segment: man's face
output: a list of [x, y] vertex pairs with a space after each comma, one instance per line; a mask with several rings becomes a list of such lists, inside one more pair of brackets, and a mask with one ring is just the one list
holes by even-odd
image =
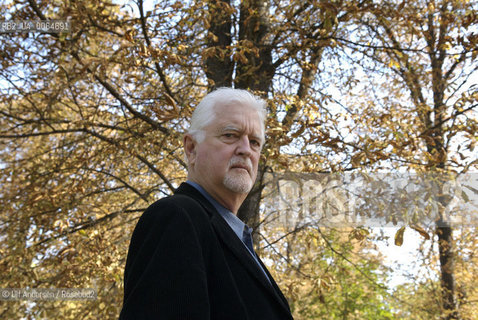
[[250, 106], [236, 105], [215, 106], [216, 116], [212, 123], [204, 128], [205, 136], [204, 140], [199, 143], [195, 143], [193, 152], [189, 154], [191, 177], [210, 193], [213, 197], [222, 194], [226, 191], [238, 194], [247, 194], [251, 189], [257, 176], [258, 162], [263, 142], [263, 137], [260, 119], [257, 111]]

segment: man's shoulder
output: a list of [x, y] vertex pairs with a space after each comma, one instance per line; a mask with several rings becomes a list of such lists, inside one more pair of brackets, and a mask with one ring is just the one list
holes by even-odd
[[[174, 228], [174, 232], [194, 237], [199, 234], [200, 239], [209, 238], [208, 234], [211, 234], [213, 230], [209, 214], [196, 200], [189, 196], [180, 194], [176, 194], [161, 199], [150, 205], [143, 213], [137, 222], [132, 235], [131, 245], [135, 250], [139, 250], [143, 243], [148, 241], [152, 243], [158, 242], [164, 235], [168, 235]], [[156, 247], [151, 244], [151, 248]]]
[[175, 194], [168, 196], [162, 198], [156, 201], [149, 206], [148, 210], [153, 209], [159, 208], [182, 209], [187, 209], [191, 207], [196, 209], [203, 208], [200, 201], [189, 195], [185, 194], [175, 193]]
[[198, 200], [189, 195], [177, 193], [158, 200], [152, 204], [146, 209], [141, 218], [143, 220], [170, 219], [192, 219], [193, 221], [206, 219], [209, 220], [210, 214], [201, 203], [200, 200]]

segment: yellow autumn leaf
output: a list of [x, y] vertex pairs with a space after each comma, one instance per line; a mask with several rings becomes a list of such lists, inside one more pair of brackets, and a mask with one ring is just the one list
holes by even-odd
[[396, 60], [392, 59], [391, 60], [389, 64], [389, 67], [392, 68], [400, 68], [400, 65]]
[[420, 235], [421, 235], [427, 240], [431, 239], [430, 238], [430, 235], [422, 228], [418, 226], [414, 225], [415, 226], [409, 226], [413, 229], [420, 233]]
[[397, 246], [401, 246], [403, 243], [403, 235], [404, 237], [405, 226], [404, 226], [400, 228], [395, 235], [395, 245]]

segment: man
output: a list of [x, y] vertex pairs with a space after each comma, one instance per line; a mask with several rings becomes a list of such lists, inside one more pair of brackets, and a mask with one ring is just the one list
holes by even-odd
[[184, 148], [188, 163], [188, 181], [180, 185], [173, 196], [159, 200], [148, 208], [139, 220], [132, 237], [125, 269], [124, 303], [120, 319], [158, 319], [191, 320], [207, 319], [222, 320], [271, 320], [292, 319], [287, 301], [264, 265], [254, 252], [249, 228], [236, 217], [237, 211], [255, 182], [260, 154], [264, 141], [264, 101], [243, 90], [221, 88], [207, 95], [197, 107], [193, 114], [189, 131], [183, 136]]

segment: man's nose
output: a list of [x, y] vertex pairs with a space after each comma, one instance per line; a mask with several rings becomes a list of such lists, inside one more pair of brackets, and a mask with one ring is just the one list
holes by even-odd
[[247, 136], [241, 136], [241, 137], [238, 141], [238, 145], [236, 149], [237, 154], [245, 156], [249, 156], [251, 154], [252, 150], [250, 144], [249, 137]]

